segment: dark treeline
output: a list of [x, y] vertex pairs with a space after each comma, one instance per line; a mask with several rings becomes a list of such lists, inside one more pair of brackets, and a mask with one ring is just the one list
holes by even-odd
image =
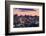
[[15, 29], [17, 27], [38, 27], [39, 25], [39, 16], [26, 16], [28, 15], [22, 16], [23, 15], [20, 16], [14, 15], [14, 25]]

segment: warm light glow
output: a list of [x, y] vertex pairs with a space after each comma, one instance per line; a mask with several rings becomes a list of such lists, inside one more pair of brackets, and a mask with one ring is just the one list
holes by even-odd
[[35, 16], [35, 15], [39, 16], [39, 10], [33, 11], [26, 11], [14, 10], [14, 14], [13, 12], [14, 16], [16, 13], [18, 16], [22, 15], [23, 16], [27, 15], [31, 16]]

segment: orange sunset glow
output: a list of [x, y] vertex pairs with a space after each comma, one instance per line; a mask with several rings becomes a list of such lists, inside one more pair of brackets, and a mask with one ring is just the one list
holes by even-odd
[[35, 15], [39, 16], [39, 10], [36, 9], [36, 11], [23, 11], [23, 12], [19, 10], [14, 10], [13, 12], [14, 16], [16, 13], [18, 16], [22, 15], [23, 16], [27, 15], [31, 16], [35, 16]]

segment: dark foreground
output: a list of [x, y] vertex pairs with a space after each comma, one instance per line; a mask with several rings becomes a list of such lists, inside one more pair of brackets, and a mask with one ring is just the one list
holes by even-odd
[[25, 16], [27, 15], [23, 16], [20, 16], [14, 15], [14, 28], [15, 28], [19, 27], [17, 28], [22, 27], [38, 27], [39, 25], [39, 16]]

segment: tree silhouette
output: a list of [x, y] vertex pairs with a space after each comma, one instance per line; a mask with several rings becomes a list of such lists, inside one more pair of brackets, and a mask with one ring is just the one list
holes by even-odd
[[17, 16], [17, 14], [14, 15]]

